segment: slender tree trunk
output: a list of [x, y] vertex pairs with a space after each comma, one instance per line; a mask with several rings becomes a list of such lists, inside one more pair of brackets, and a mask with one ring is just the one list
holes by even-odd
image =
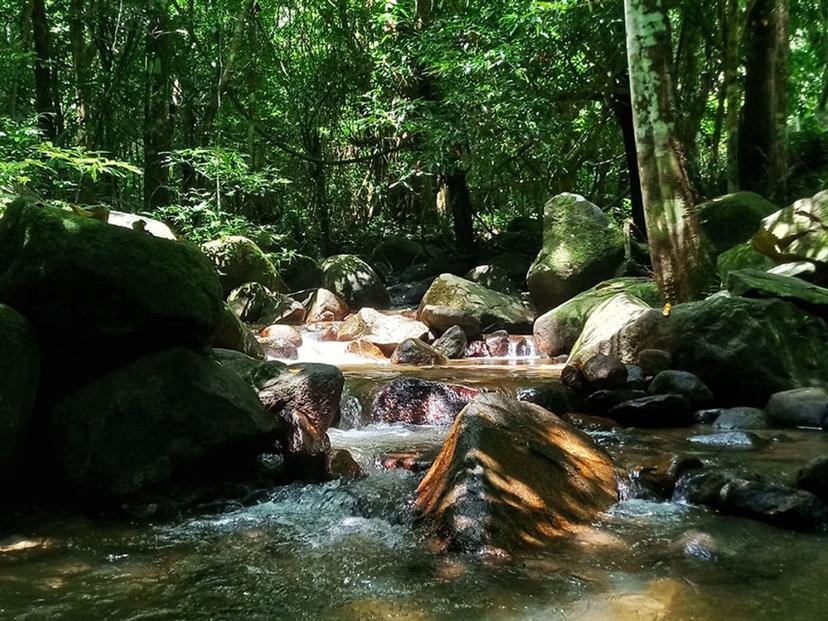
[[753, 191], [772, 199], [781, 199], [784, 191], [787, 164], [785, 158], [783, 117], [787, 119], [787, 51], [788, 45], [787, 0], [757, 0], [748, 18], [748, 47], [745, 86], [745, 97], [739, 133], [739, 179], [741, 189]]
[[53, 84], [53, 73], [51, 49], [51, 38], [45, 6], [45, 0], [32, 0], [31, 18], [34, 48], [34, 67], [36, 106], [39, 126], [45, 137], [52, 141], [56, 140], [59, 130], [59, 117]]
[[170, 196], [168, 187], [169, 181], [169, 170], [165, 160], [165, 153], [171, 149], [172, 119], [171, 113], [172, 85], [171, 69], [173, 45], [166, 0], [154, 0], [149, 8], [149, 17], [146, 36], [146, 82], [144, 134], [144, 204], [146, 209], [151, 209], [168, 203]]
[[617, 92], [611, 96], [611, 104], [617, 122], [622, 133], [625, 151], [626, 165], [628, 173], [629, 189], [632, 208], [632, 217], [636, 230], [636, 235], [641, 239], [647, 239], [643, 200], [641, 192], [641, 181], [639, 173], [631, 97], [629, 92]]
[[740, 17], [739, 0], [727, 0], [727, 5], [725, 25], [725, 51], [724, 74], [726, 106], [727, 162], [727, 184], [729, 193], [739, 190], [739, 166], [738, 162], [739, 126], [739, 117], [741, 106], [741, 91], [738, 75], [742, 25]]
[[88, 148], [92, 147], [91, 142], [92, 134], [87, 126], [88, 122], [88, 109], [89, 103], [88, 99], [90, 48], [86, 39], [85, 0], [71, 0], [71, 9], [69, 25], [75, 87], [75, 103], [78, 128], [77, 139], [79, 143]]
[[449, 210], [452, 216], [453, 227], [458, 250], [463, 253], [471, 253], [474, 249], [473, 209], [470, 192], [468, 186], [466, 173], [459, 165], [452, 171], [446, 175], [447, 199]]
[[682, 147], [676, 133], [674, 92], [671, 76], [671, 53], [669, 23], [661, 0], [625, 0], [625, 15], [632, 104], [641, 185], [654, 273], [665, 301], [671, 303], [691, 300], [699, 296], [707, 284], [710, 266], [702, 247], [694, 196], [686, 173]]

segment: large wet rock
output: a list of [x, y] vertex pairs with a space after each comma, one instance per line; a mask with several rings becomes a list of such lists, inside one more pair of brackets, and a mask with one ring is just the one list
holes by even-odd
[[202, 244], [202, 249], [212, 262], [219, 274], [225, 295], [244, 284], [251, 282], [256, 282], [277, 293], [288, 293], [288, 288], [273, 263], [254, 241], [242, 236], [232, 236]]
[[692, 416], [693, 412], [691, 407], [687, 400], [679, 395], [668, 394], [644, 397], [622, 402], [608, 410], [606, 415], [623, 426], [645, 428], [665, 428], [686, 426], [692, 424], [693, 420]]
[[718, 256], [717, 261], [717, 273], [720, 279], [723, 283], [727, 281], [728, 275], [733, 271], [745, 269], [752, 269], [762, 271], [772, 269], [777, 266], [777, 263], [765, 255], [757, 251], [751, 242], [735, 245]]
[[364, 308], [350, 316], [340, 327], [337, 337], [340, 341], [360, 340], [371, 343], [377, 346], [389, 355], [406, 339], [420, 339], [428, 334], [428, 327], [421, 322], [398, 314], [384, 314], [370, 308]]
[[676, 305], [668, 318], [658, 310], [649, 311], [623, 331], [622, 340], [625, 361], [634, 362], [640, 350], [656, 348], [671, 352], [675, 368], [692, 372], [699, 376], [720, 399], [734, 405], [764, 406], [769, 396], [773, 393], [803, 386], [828, 384], [828, 363], [824, 343], [828, 341], [828, 324], [783, 300], [714, 296], [703, 301]]
[[534, 317], [530, 310], [513, 297], [487, 288], [451, 274], [442, 274], [433, 283], [421, 301], [418, 311], [418, 318], [437, 333], [442, 333], [455, 325], [459, 325], [469, 337], [478, 335], [485, 331], [504, 329], [511, 333], [526, 333], [530, 331]]
[[770, 426], [768, 418], [764, 411], [758, 408], [744, 407], [736, 407], [722, 410], [713, 424], [714, 429], [727, 430], [743, 430], [766, 429]]
[[599, 305], [618, 294], [626, 292], [652, 306], [660, 305], [660, 294], [654, 281], [644, 278], [621, 278], [603, 282], [588, 290], [580, 293], [571, 299], [542, 315], [536, 320], [533, 330], [538, 352], [551, 356], [569, 353], [580, 335], [590, 315]]
[[323, 288], [316, 290], [311, 299], [305, 320], [309, 323], [340, 321], [344, 319], [349, 314], [350, 310], [346, 302], [341, 298], [332, 292]]
[[452, 423], [458, 414], [470, 401], [481, 392], [477, 389], [463, 386], [403, 377], [395, 380], [378, 392], [373, 402], [371, 416], [373, 422], [392, 423], [402, 422], [412, 424], [448, 425]]
[[707, 385], [697, 376], [686, 371], [666, 370], [659, 373], [654, 377], [649, 386], [649, 392], [654, 395], [663, 394], [676, 394], [682, 396], [695, 406], [700, 407], [708, 404], [713, 398], [713, 394]]
[[797, 201], [790, 206], [770, 215], [762, 221], [760, 231], [754, 238], [754, 245], [762, 252], [779, 262], [785, 262], [805, 260], [818, 263], [824, 268], [828, 267], [828, 191], [823, 191], [811, 197]]
[[776, 211], [778, 207], [757, 194], [750, 192], [737, 192], [722, 196], [700, 204], [696, 208], [702, 232], [710, 243], [715, 254], [719, 254], [739, 244], [750, 240], [758, 230], [762, 220]]
[[97, 499], [120, 498], [164, 484], [183, 474], [218, 463], [228, 470], [272, 448], [279, 432], [279, 421], [265, 410], [251, 387], [235, 374], [204, 355], [182, 348], [175, 348], [148, 356], [119, 369], [71, 394], [56, 406], [51, 415], [51, 431], [58, 468], [54, 474], [65, 480], [73, 490]]
[[399, 271], [418, 263], [424, 263], [429, 259], [426, 249], [421, 243], [402, 237], [391, 237], [379, 243], [371, 253], [371, 257], [374, 262], [381, 262], [386, 264], [391, 267], [393, 271]]
[[820, 456], [810, 461], [797, 473], [796, 480], [797, 487], [814, 494], [824, 502], [828, 502], [828, 456]]
[[753, 433], [745, 431], [723, 431], [715, 433], [695, 435], [688, 437], [688, 441], [695, 444], [723, 449], [746, 450], [757, 450], [765, 447], [769, 442]]
[[63, 347], [81, 350], [91, 357], [99, 354], [133, 356], [155, 349], [174, 345], [201, 346], [207, 343], [220, 321], [223, 308], [221, 286], [212, 265], [195, 247], [78, 216], [57, 209], [19, 202], [10, 206], [0, 222], [0, 302], [7, 303], [28, 318], [42, 334], [57, 337]]
[[460, 326], [455, 325], [446, 330], [441, 337], [433, 343], [433, 347], [450, 359], [460, 359], [464, 357], [468, 341], [465, 333]]
[[311, 257], [297, 253], [293, 253], [281, 262], [284, 280], [291, 291], [297, 291], [320, 287], [322, 285], [323, 275], [322, 270], [318, 262]]
[[620, 388], [627, 382], [628, 376], [627, 367], [616, 358], [602, 354], [598, 354], [585, 362], [581, 369], [582, 374], [589, 390], [594, 391], [609, 389]]
[[623, 330], [649, 310], [650, 306], [645, 302], [627, 293], [620, 293], [608, 299], [595, 308], [589, 317], [578, 339], [571, 350], [569, 364], [579, 366], [597, 355], [604, 355], [621, 359], [624, 347], [621, 341]]
[[243, 322], [255, 324], [273, 324], [277, 323], [298, 324], [304, 322], [306, 311], [302, 304], [290, 297], [281, 293], [274, 292], [258, 282], [251, 282], [234, 289], [230, 294], [227, 300], [227, 304], [236, 316]]
[[428, 366], [444, 365], [448, 363], [448, 358], [431, 346], [419, 339], [406, 339], [398, 346], [391, 357], [391, 363], [399, 365]]
[[479, 396], [458, 416], [440, 453], [418, 488], [415, 506], [423, 522], [449, 549], [479, 553], [494, 553], [541, 545], [557, 538], [573, 534], [594, 520], [617, 500], [615, 468], [609, 456], [586, 435], [539, 406], [517, 401], [502, 394], [490, 393]]
[[527, 274], [527, 283], [537, 310], [544, 312], [561, 304], [593, 285], [612, 277], [623, 261], [624, 255], [624, 242], [622, 233], [600, 208], [576, 194], [560, 194], [546, 204], [544, 212], [544, 236], [542, 248]]
[[719, 507], [722, 512], [743, 516], [766, 522], [776, 526], [798, 530], [810, 530], [823, 526], [826, 515], [826, 509], [816, 496], [809, 492], [763, 480], [753, 480], [737, 479], [729, 482], [721, 489]]
[[630, 494], [634, 497], [652, 500], [669, 500], [673, 497], [678, 481], [689, 472], [697, 472], [703, 468], [703, 464], [700, 459], [691, 456], [671, 454], [665, 454], [648, 457], [631, 469], [629, 474], [631, 486]]
[[0, 304], [0, 481], [15, 483], [12, 479], [19, 478], [22, 473], [21, 459], [25, 456], [31, 430], [33, 410], [40, 372], [40, 352], [33, 326], [22, 316], [10, 307]]
[[517, 400], [538, 405], [561, 417], [571, 412], [578, 411], [580, 404], [580, 400], [577, 394], [568, 387], [561, 383], [556, 382], [553, 382], [537, 387], [517, 389]]
[[496, 265], [480, 265], [469, 271], [464, 277], [465, 279], [478, 284], [484, 287], [509, 295], [514, 295], [516, 291], [510, 275], [504, 268]]
[[729, 272], [726, 283], [727, 288], [732, 295], [746, 297], [769, 298], [780, 298], [791, 302], [810, 312], [814, 313], [824, 318], [828, 318], [828, 289], [807, 282], [798, 278], [754, 270], [746, 269]]
[[390, 303], [390, 298], [387, 290], [380, 276], [366, 262], [354, 255], [338, 255], [327, 258], [322, 264], [323, 280], [322, 286], [344, 299], [350, 308], [356, 310], [366, 307], [381, 309], [387, 308]]
[[828, 390], [816, 387], [806, 387], [773, 393], [768, 401], [766, 408], [767, 415], [777, 425], [785, 427], [806, 427], [822, 429], [828, 429]]
[[210, 340], [211, 347], [238, 351], [254, 358], [263, 359], [265, 354], [264, 349], [248, 326], [240, 320], [229, 306], [226, 305], [218, 325]]

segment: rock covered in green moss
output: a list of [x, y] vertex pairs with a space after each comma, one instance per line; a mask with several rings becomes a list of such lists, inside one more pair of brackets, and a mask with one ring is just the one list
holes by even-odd
[[232, 291], [228, 298], [227, 305], [240, 320], [249, 323], [258, 324], [293, 323], [303, 323], [306, 312], [301, 303], [286, 295], [274, 292], [258, 282], [251, 282], [243, 285]]
[[751, 242], [747, 242], [739, 244], [720, 254], [717, 260], [717, 273], [722, 282], [726, 282], [728, 276], [732, 271], [744, 269], [752, 269], [765, 271], [771, 269], [777, 265], [776, 262], [756, 250]]
[[115, 350], [141, 352], [174, 345], [203, 346], [218, 326], [223, 308], [221, 285], [212, 265], [196, 247], [186, 243], [172, 241], [76, 215], [57, 209], [19, 202], [10, 206], [0, 224], [0, 302], [8, 303], [31, 320], [43, 335], [60, 335], [62, 345], [79, 349], [90, 353]]
[[469, 280], [487, 288], [507, 294], [515, 294], [516, 291], [509, 274], [505, 269], [497, 265], [491, 264], [476, 266], [465, 275], [465, 279]]
[[566, 193], [555, 197], [546, 204], [544, 214], [544, 236], [543, 247], [529, 270], [527, 281], [534, 302], [539, 311], [544, 312], [559, 305], [603, 280], [612, 277], [623, 261], [624, 255], [624, 245], [623, 234], [597, 206], [578, 195]]
[[797, 201], [790, 206], [773, 213], [762, 221], [760, 230], [755, 239], [758, 249], [772, 257], [778, 262], [786, 262], [804, 260], [816, 262], [828, 268], [828, 189], [811, 197]]
[[532, 329], [533, 313], [515, 298], [451, 274], [442, 274], [432, 284], [421, 301], [418, 311], [418, 318], [437, 333], [441, 333], [458, 324], [468, 336], [476, 336], [485, 331], [505, 330], [511, 333], [526, 333]]
[[701, 228], [705, 236], [710, 243], [715, 254], [719, 254], [739, 244], [749, 241], [758, 230], [762, 220], [777, 210], [776, 206], [759, 195], [751, 192], [734, 192], [700, 204], [696, 208]]
[[592, 311], [570, 353], [569, 364], [579, 365], [585, 363], [595, 356], [601, 354], [621, 359], [621, 354], [623, 347], [620, 341], [623, 329], [635, 321], [643, 314], [651, 308], [647, 303], [624, 291], [606, 300]]
[[297, 291], [320, 287], [322, 282], [322, 270], [318, 262], [311, 257], [297, 253], [293, 253], [281, 261], [284, 279], [291, 291]]
[[807, 282], [798, 278], [749, 269], [732, 271], [728, 276], [726, 284], [728, 290], [733, 295], [745, 297], [778, 298], [787, 300], [824, 318], [828, 318], [828, 289]]
[[212, 262], [219, 274], [225, 295], [243, 284], [251, 282], [258, 282], [274, 292], [287, 293], [288, 289], [270, 258], [263, 252], [255, 242], [243, 236], [231, 236], [203, 244], [202, 249]]
[[323, 288], [327, 289], [344, 299], [351, 309], [356, 310], [366, 307], [381, 309], [387, 308], [390, 304], [389, 294], [380, 276], [364, 261], [355, 255], [336, 255], [326, 259], [321, 266], [323, 274]]
[[40, 370], [40, 352], [33, 326], [22, 316], [10, 307], [0, 304], [0, 481], [14, 482], [11, 480], [20, 465], [20, 460], [24, 457], [31, 427], [31, 418], [36, 395]]
[[240, 320], [229, 306], [225, 305], [219, 324], [209, 343], [211, 347], [237, 351], [257, 359], [263, 359], [265, 354], [264, 349], [251, 330]]

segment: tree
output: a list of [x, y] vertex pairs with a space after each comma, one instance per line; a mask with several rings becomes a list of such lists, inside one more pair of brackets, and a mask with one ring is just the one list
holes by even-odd
[[31, 21], [33, 34], [34, 52], [34, 69], [36, 97], [36, 108], [41, 129], [46, 138], [53, 141], [57, 138], [61, 125], [54, 84], [54, 72], [51, 45], [51, 37], [44, 0], [31, 0]]
[[686, 173], [683, 149], [676, 132], [673, 84], [671, 77], [671, 51], [669, 22], [661, 0], [625, 0], [625, 16], [630, 84], [639, 168], [653, 270], [666, 303], [675, 303], [694, 299], [703, 291], [709, 276], [709, 267], [700, 236], [699, 222], [695, 212], [695, 199]]

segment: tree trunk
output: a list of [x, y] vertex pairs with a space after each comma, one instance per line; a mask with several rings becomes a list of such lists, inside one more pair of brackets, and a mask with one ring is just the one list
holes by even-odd
[[84, 0], [71, 0], [71, 9], [69, 26], [75, 87], [75, 101], [77, 122], [78, 126], [77, 137], [78, 143], [91, 149], [91, 133], [87, 127], [88, 119], [88, 99], [90, 48], [86, 39], [85, 4]]
[[654, 273], [665, 302], [674, 303], [696, 299], [705, 288], [709, 275], [709, 262], [703, 251], [694, 199], [685, 168], [682, 147], [676, 135], [674, 94], [670, 68], [671, 56], [669, 24], [662, 0], [625, 0], [625, 15], [632, 104], [641, 186]]
[[51, 38], [45, 6], [45, 0], [32, 0], [32, 7], [31, 16], [34, 50], [34, 69], [36, 104], [39, 126], [45, 138], [52, 141], [56, 140], [59, 130], [59, 117], [53, 84], [53, 72], [51, 50]]
[[753, 191], [771, 199], [783, 199], [786, 172], [784, 124], [781, 119], [787, 119], [787, 53], [788, 45], [787, 0], [757, 0], [748, 17], [748, 34], [744, 105], [742, 111], [739, 135], [739, 180], [741, 189]]
[[727, 185], [729, 193], [739, 190], [739, 173], [738, 154], [739, 132], [739, 118], [741, 103], [741, 92], [738, 75], [742, 25], [740, 17], [739, 0], [727, 0], [726, 18], [724, 27], [725, 33], [725, 52], [724, 75], [726, 107], [727, 161]]
[[144, 131], [144, 207], [149, 210], [167, 204], [170, 198], [169, 187], [169, 170], [165, 160], [165, 153], [171, 149], [172, 120], [171, 111], [172, 87], [171, 69], [173, 45], [166, 0], [155, 0], [148, 9], [149, 13], [146, 36], [146, 85]]
[[631, 97], [629, 92], [617, 92], [611, 96], [611, 103], [614, 114], [623, 136], [627, 171], [630, 189], [629, 189], [632, 208], [632, 217], [636, 230], [636, 237], [646, 241], [646, 221], [644, 211], [644, 206], [641, 191], [641, 181], [639, 173]]
[[467, 254], [473, 252], [474, 246], [473, 209], [465, 171], [458, 166], [450, 173], [446, 175], [447, 200], [449, 209], [452, 215], [453, 227], [458, 250]]

